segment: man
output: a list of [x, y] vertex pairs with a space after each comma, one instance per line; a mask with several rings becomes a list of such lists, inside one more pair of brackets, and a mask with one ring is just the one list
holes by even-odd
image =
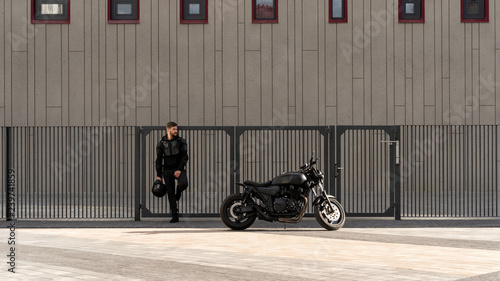
[[[177, 202], [180, 200], [182, 192], [188, 188], [188, 182], [185, 167], [188, 161], [188, 146], [186, 140], [178, 136], [177, 124], [174, 122], [168, 122], [166, 126], [167, 133], [156, 146], [156, 165], [157, 181], [162, 181], [163, 176], [167, 190], [167, 194], [171, 210], [172, 216], [170, 223], [175, 223], [179, 221]], [[178, 183], [176, 191], [175, 189], [175, 179]]]

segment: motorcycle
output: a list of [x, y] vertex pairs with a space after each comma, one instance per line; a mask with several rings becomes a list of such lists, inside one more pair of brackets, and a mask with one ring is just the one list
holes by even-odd
[[334, 196], [327, 194], [323, 187], [324, 175], [317, 167], [317, 158], [311, 157], [308, 163], [302, 166], [299, 171], [285, 173], [267, 182], [261, 183], [247, 180], [242, 183], [236, 183], [244, 188], [244, 192], [233, 194], [224, 199], [220, 207], [220, 215], [223, 222], [226, 226], [234, 230], [243, 230], [251, 226], [257, 218], [271, 222], [298, 223], [302, 220], [307, 208], [309, 195], [312, 191], [314, 200], [313, 201], [314, 215], [318, 223], [327, 230], [338, 230], [345, 224], [345, 212], [343, 207]]

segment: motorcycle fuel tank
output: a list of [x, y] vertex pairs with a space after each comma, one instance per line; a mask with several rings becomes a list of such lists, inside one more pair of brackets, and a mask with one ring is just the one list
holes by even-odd
[[307, 179], [305, 175], [301, 173], [297, 172], [293, 172], [289, 173], [286, 173], [281, 175], [272, 180], [272, 185], [300, 185], [304, 183]]

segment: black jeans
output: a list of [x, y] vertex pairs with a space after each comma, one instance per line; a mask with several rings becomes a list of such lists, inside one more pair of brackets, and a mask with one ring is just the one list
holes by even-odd
[[[177, 202], [175, 196], [176, 193], [179, 194], [188, 188], [188, 181], [186, 171], [182, 170], [179, 178], [175, 178], [174, 174], [176, 170], [163, 170], [163, 176], [167, 190], [167, 194], [170, 207], [173, 216], [178, 216], [178, 209]], [[175, 186], [175, 179], [178, 183], [176, 192]]]

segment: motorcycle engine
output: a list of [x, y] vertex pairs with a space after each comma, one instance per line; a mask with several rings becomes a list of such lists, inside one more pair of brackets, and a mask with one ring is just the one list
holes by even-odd
[[283, 198], [277, 198], [274, 202], [274, 208], [275, 212], [280, 212], [278, 213], [284, 212], [287, 210], [289, 199], [285, 197], [281, 197]]

